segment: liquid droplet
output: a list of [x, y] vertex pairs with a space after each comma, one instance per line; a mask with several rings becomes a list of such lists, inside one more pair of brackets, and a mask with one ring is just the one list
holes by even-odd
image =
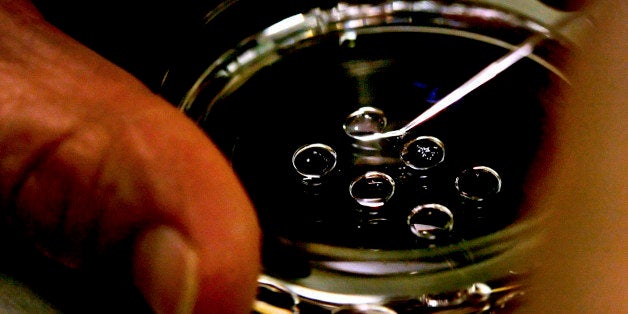
[[357, 34], [355, 31], [346, 31], [340, 35], [339, 40], [339, 44], [341, 47], [354, 48], [356, 44]]
[[303, 146], [296, 150], [292, 158], [292, 163], [295, 170], [300, 174], [308, 179], [315, 178], [319, 178], [327, 174], [334, 169], [337, 161], [337, 154], [334, 149], [327, 145], [318, 143]]
[[429, 169], [443, 162], [445, 155], [445, 148], [443, 143], [437, 138], [430, 136], [421, 136], [405, 144], [401, 152], [401, 159], [405, 164], [414, 169], [421, 170]]
[[408, 217], [407, 222], [412, 233], [421, 238], [432, 240], [436, 239], [439, 233], [451, 231], [453, 227], [453, 215], [447, 207], [439, 204], [427, 204], [418, 206], [413, 209]]
[[482, 201], [491, 196], [500, 192], [501, 190], [502, 181], [500, 175], [494, 170], [485, 166], [477, 166], [470, 169], [463, 170], [459, 176], [455, 180], [455, 186], [461, 196], [468, 199], [476, 201]]
[[420, 301], [428, 307], [435, 308], [445, 308], [455, 306], [462, 304], [465, 300], [465, 294], [464, 290], [456, 290], [454, 291], [436, 294], [426, 294], [419, 297]]
[[382, 110], [372, 107], [362, 107], [348, 116], [343, 124], [343, 128], [346, 134], [353, 138], [361, 136], [374, 134], [377, 133], [382, 133], [387, 124], [387, 120]]
[[466, 293], [468, 301], [475, 303], [479, 303], [488, 300], [490, 296], [493, 291], [492, 291], [491, 287], [484, 283], [474, 283], [468, 288]]
[[375, 171], [370, 171], [365, 174], [357, 178], [351, 183], [349, 188], [351, 197], [357, 201], [360, 205], [373, 208], [382, 206], [393, 196], [395, 189], [395, 182], [390, 176], [384, 173]]

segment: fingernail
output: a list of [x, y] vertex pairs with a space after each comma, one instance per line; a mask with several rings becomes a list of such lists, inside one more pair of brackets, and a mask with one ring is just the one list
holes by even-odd
[[133, 267], [133, 272], [135, 284], [156, 313], [165, 314], [175, 313], [179, 314], [192, 313], [197, 295], [198, 289], [198, 256], [182, 235], [172, 227], [160, 226], [147, 231], [138, 238], [134, 248]]

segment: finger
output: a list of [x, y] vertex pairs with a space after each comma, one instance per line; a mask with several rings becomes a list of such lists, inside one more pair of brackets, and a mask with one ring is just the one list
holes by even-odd
[[563, 313], [610, 313], [621, 312], [626, 302], [626, 282], [622, 274], [626, 273], [626, 244], [628, 240], [625, 230], [628, 225], [626, 210], [628, 195], [626, 191], [626, 155], [628, 148], [625, 125], [628, 118], [626, 59], [628, 36], [625, 24], [628, 5], [625, 1], [607, 1], [600, 9], [596, 27], [586, 34], [587, 41], [583, 43], [582, 50], [570, 61], [568, 69], [572, 84], [570, 88], [561, 91], [565, 99], [556, 105], [550, 115], [555, 125], [555, 154], [551, 155], [535, 192], [537, 202], [532, 205], [550, 213], [543, 226], [546, 238], [543, 244], [531, 255], [542, 264], [532, 277], [534, 286], [529, 293], [529, 303], [523, 307], [521, 313], [537, 313], [555, 309]]
[[[0, 138], [0, 200], [7, 219], [45, 253], [69, 266], [84, 267], [104, 257], [123, 253], [129, 240], [137, 237], [135, 260], [136, 281], [153, 306], [166, 312], [183, 306], [179, 299], [198, 294], [196, 309], [212, 312], [247, 313], [254, 294], [255, 281], [259, 268], [259, 231], [254, 211], [239, 182], [220, 153], [197, 127], [165, 101], [154, 95], [135, 79], [46, 24], [27, 3], [20, 1], [0, 2], [0, 30], [3, 39], [0, 43]], [[183, 289], [165, 289], [168, 282], [153, 279], [166, 273]], [[157, 298], [157, 291], [174, 294], [185, 291], [180, 295]]]

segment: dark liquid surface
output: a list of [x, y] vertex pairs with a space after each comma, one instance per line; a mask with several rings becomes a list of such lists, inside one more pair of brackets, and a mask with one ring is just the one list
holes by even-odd
[[[440, 34], [408, 32], [364, 34], [349, 42], [343, 42], [334, 34], [318, 37], [281, 52], [280, 60], [258, 71], [234, 92], [218, 100], [202, 123], [203, 127], [229, 159], [255, 204], [265, 234], [296, 241], [316, 242], [349, 247], [387, 249], [409, 249], [452, 243], [492, 233], [513, 223], [522, 213], [523, 182], [543, 139], [546, 94], [552, 80], [558, 79], [553, 73], [532, 60], [524, 59], [437, 116], [414, 129], [403, 138], [391, 139], [366, 147], [346, 134], [342, 127], [348, 115], [365, 106], [381, 109], [388, 122], [386, 130], [400, 128], [490, 63], [506, 53], [506, 49], [472, 39]], [[293, 155], [299, 148], [310, 144], [325, 144], [336, 153], [335, 167], [319, 178], [305, 178], [296, 171], [292, 161]], [[350, 191], [352, 181], [370, 171], [386, 174], [394, 181], [394, 193], [380, 206], [362, 206]], [[427, 204], [438, 204], [446, 207], [454, 218], [451, 230], [435, 230], [431, 238], [421, 238], [411, 231], [408, 217], [415, 207]], [[444, 146], [444, 160], [427, 169], [415, 169], [400, 159], [404, 144], [421, 136], [437, 138]], [[497, 180], [481, 173], [475, 181], [468, 171], [477, 165], [495, 170], [501, 180], [499, 192], [493, 185]], [[427, 224], [446, 226], [446, 215], [422, 212]], [[454, 182], [464, 173], [460, 180], [467, 192], [481, 194], [481, 201], [464, 196]], [[376, 181], [366, 193], [380, 194], [391, 188]], [[442, 157], [436, 147], [427, 147], [431, 153], [423, 164], [432, 165], [430, 158]], [[314, 160], [307, 166], [316, 167], [321, 160]], [[421, 156], [415, 147], [413, 156]]]

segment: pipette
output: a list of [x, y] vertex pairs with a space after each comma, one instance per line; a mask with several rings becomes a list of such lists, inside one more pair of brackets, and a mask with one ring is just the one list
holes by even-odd
[[[422, 123], [432, 118], [464, 97], [489, 81], [522, 59], [532, 54], [536, 46], [545, 39], [549, 37], [550, 33], [540, 33], [532, 36], [527, 39], [519, 45], [515, 47], [508, 53], [490, 64], [457, 88], [438, 101], [407, 124], [399, 129], [383, 132], [361, 135], [353, 135], [352, 137], [361, 141], [374, 141], [386, 138], [395, 137], [401, 137]], [[552, 29], [557, 31], [572, 23], [577, 19], [583, 15], [574, 13], [556, 23]]]

